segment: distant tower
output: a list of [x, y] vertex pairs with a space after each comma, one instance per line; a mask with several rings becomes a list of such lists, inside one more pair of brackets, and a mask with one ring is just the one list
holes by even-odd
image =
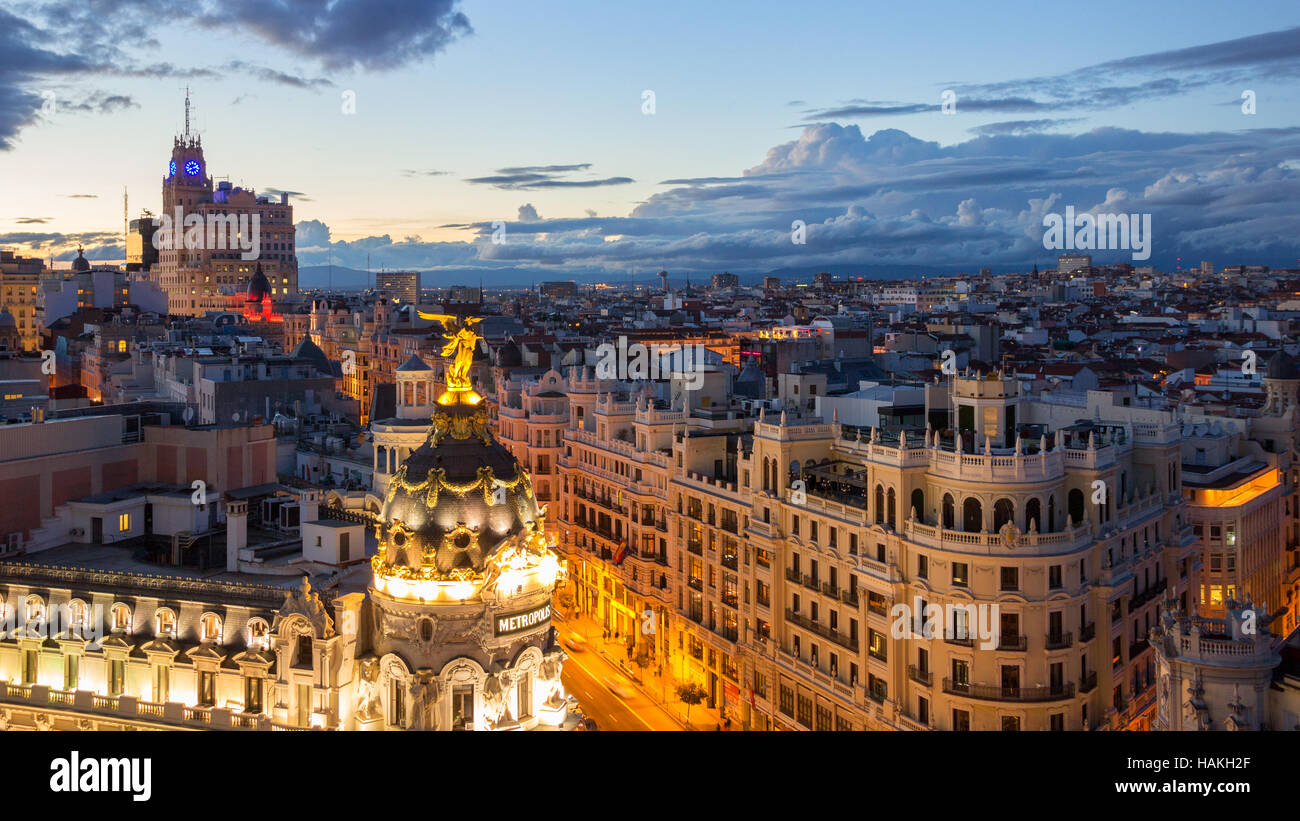
[[661, 285], [664, 295], [668, 294], [668, 272], [665, 270], [661, 270], [658, 275], [661, 281]]

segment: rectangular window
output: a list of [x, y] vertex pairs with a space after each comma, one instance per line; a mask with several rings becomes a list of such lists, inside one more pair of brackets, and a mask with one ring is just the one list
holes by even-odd
[[1015, 591], [1019, 589], [1018, 580], [1018, 567], [1001, 567], [1000, 574], [1001, 590], [1006, 591]]
[[969, 584], [968, 566], [966, 563], [954, 562], [952, 566], [952, 585], [966, 588]]
[[968, 711], [955, 709], [953, 711], [953, 731], [970, 731], [970, 716]]
[[1063, 587], [1062, 580], [1062, 565], [1053, 565], [1049, 567], [1049, 588], [1056, 589]]
[[23, 650], [23, 663], [22, 684], [27, 685], [36, 683], [38, 672], [38, 656], [36, 650]]
[[797, 720], [802, 726], [812, 728], [812, 702], [809, 697], [799, 696], [797, 700]]
[[245, 694], [244, 713], [257, 714], [263, 712], [263, 679], [259, 677], [254, 677], [250, 676], [245, 678]]
[[69, 691], [74, 691], [78, 689], [79, 669], [79, 656], [75, 654], [69, 654], [64, 657], [65, 664], [64, 677], [64, 690]]
[[167, 703], [169, 695], [169, 668], [164, 665], [159, 665], [155, 667], [153, 699], [155, 703]]
[[917, 576], [921, 579], [928, 579], [928, 557], [924, 555], [919, 555], [917, 558]]
[[124, 660], [120, 659], [114, 659], [110, 661], [109, 696], [120, 696], [124, 691]]
[[123, 513], [119, 515], [119, 532], [126, 533], [130, 531], [131, 525], [131, 517], [129, 513]]
[[216, 701], [215, 684], [216, 680], [216, 676], [215, 672], [209, 671], [200, 671], [199, 676], [199, 686], [198, 703], [202, 706], [213, 706]]

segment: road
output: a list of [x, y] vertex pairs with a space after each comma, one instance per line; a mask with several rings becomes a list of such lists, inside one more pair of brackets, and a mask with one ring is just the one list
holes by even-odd
[[[575, 651], [565, 646], [568, 658], [563, 667], [561, 679], [568, 692], [579, 700], [583, 713], [596, 721], [599, 730], [643, 731], [652, 730], [682, 730], [681, 726], [669, 714], [639, 691], [634, 683], [593, 649]], [[624, 697], [612, 692], [604, 682], [608, 677], [625, 683], [629, 696]], [[562, 639], [577, 635], [571, 630], [557, 625], [557, 632]]]

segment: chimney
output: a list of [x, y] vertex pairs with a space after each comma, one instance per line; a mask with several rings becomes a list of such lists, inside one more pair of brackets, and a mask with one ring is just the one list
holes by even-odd
[[226, 535], [226, 571], [231, 572], [238, 572], [239, 551], [247, 546], [247, 502], [243, 500], [231, 500], [226, 503], [227, 528]]

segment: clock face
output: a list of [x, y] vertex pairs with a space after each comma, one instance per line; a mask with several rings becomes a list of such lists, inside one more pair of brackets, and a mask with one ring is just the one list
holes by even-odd
[[170, 162], [169, 169], [169, 176], [173, 178], [176, 174], [176, 163], [174, 160]]
[[194, 160], [189, 160], [184, 167], [185, 173], [189, 176], [197, 176], [200, 171], [200, 166], [198, 162]]

